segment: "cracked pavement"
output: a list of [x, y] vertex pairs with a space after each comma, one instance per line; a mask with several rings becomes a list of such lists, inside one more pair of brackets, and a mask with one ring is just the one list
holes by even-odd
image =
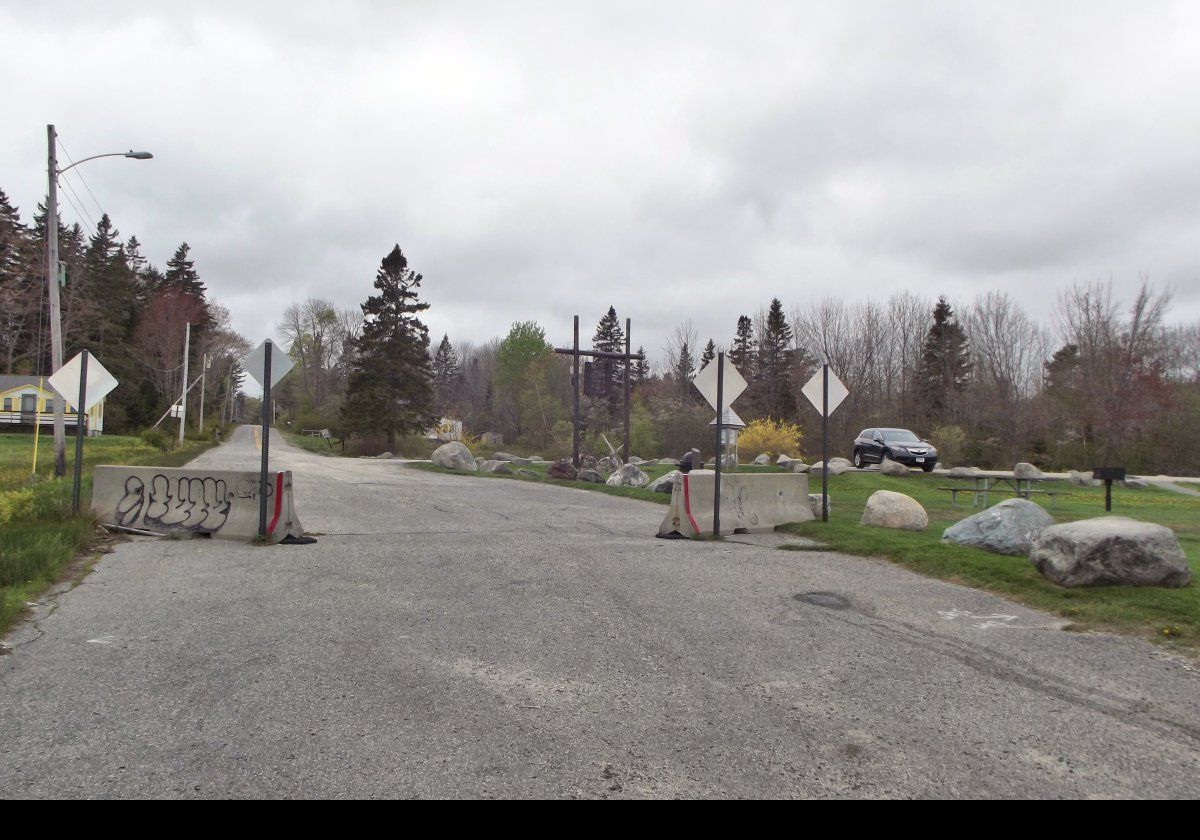
[[[327, 458], [300, 451], [272, 438], [273, 467], [294, 469], [298, 514], [317, 545], [260, 547], [226, 541], [132, 539], [101, 558], [93, 573], [9, 637], [14, 650], [0, 659], [0, 797], [1196, 797], [1200, 790], [1200, 677], [1190, 664], [1137, 639], [1065, 632], [1061, 620], [981, 592], [918, 576], [890, 564], [818, 551], [778, 552], [782, 537], [761, 534], [718, 543], [656, 540], [662, 506], [550, 485], [423, 472], [396, 461]], [[256, 469], [257, 453], [245, 427], [197, 465]]]

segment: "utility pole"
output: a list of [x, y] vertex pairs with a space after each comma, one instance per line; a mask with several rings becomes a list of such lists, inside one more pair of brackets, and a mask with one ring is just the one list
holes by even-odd
[[201, 435], [203, 434], [204, 412], [204, 393], [206, 385], [206, 372], [210, 364], [209, 356], [206, 352], [203, 356], [201, 382], [198, 431]]
[[179, 441], [180, 446], [184, 443], [186, 412], [186, 405], [188, 389], [188, 377], [189, 373], [188, 366], [190, 347], [190, 322], [185, 325], [185, 340], [183, 364], [182, 393], [180, 404]]
[[[63, 350], [59, 277], [59, 253], [58, 232], [56, 131], [54, 125], [47, 125], [48, 153], [48, 186], [46, 234], [47, 246], [47, 279], [50, 309], [51, 335], [51, 373], [57, 372], [63, 365]], [[60, 395], [54, 401], [54, 432], [55, 460], [54, 473], [57, 478], [65, 475], [65, 429], [64, 402]]]

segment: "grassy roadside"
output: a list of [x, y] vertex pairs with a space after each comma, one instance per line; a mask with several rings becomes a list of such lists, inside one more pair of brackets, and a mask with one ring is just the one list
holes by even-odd
[[337, 449], [328, 438], [316, 437], [302, 434], [276, 426], [275, 429], [282, 432], [287, 441], [298, 448], [320, 455], [329, 456], [335, 456], [340, 454]]
[[[1142, 490], [1114, 489], [1114, 514], [1165, 525], [1174, 530], [1197, 578], [1190, 587], [1174, 590], [1134, 587], [1064, 589], [1047, 582], [1026, 558], [1002, 556], [967, 547], [941, 543], [942, 530], [977, 511], [967, 507], [952, 507], [950, 493], [936, 489], [951, 484], [946, 477], [913, 473], [909, 477], [893, 478], [872, 471], [830, 476], [831, 517], [829, 523], [813, 522], [785, 526], [779, 530], [810, 538], [833, 550], [854, 555], [886, 559], [924, 575], [999, 594], [1015, 601], [1068, 619], [1073, 629], [1114, 631], [1178, 645], [1192, 655], [1200, 651], [1200, 499], [1153, 488]], [[915, 497], [929, 512], [930, 524], [926, 532], [916, 533], [861, 527], [858, 523], [869, 494], [880, 489], [894, 490]], [[1103, 488], [1076, 488], [1063, 482], [1052, 485], [1060, 494], [1053, 509], [1042, 503], [1058, 523], [1104, 515]], [[474, 473], [470, 475], [507, 480], [538, 481], [665, 504], [670, 495], [606, 485], [545, 479], [545, 465], [528, 466], [539, 478]], [[463, 475], [429, 464], [412, 464], [413, 468], [454, 475]], [[673, 469], [669, 466], [643, 468], [654, 479]], [[739, 473], [778, 472], [776, 467], [742, 467]], [[819, 492], [819, 481], [810, 481], [810, 491]], [[796, 544], [784, 548], [804, 551], [804, 546]], [[996, 495], [992, 503], [1012, 496]]]
[[[95, 522], [85, 509], [79, 517], [71, 514], [72, 480], [74, 465], [74, 445], [68, 446], [67, 475], [59, 480], [52, 477], [54, 453], [52, 437], [44, 435], [40, 439], [37, 474], [31, 476], [33, 435], [0, 434], [0, 636], [31, 600], [57, 581], [65, 568], [96, 536]], [[90, 499], [92, 468], [97, 464], [180, 466], [212, 446], [210, 442], [187, 441], [182, 447], [165, 452], [134, 437], [102, 436], [85, 441], [81, 495], [84, 508]]]

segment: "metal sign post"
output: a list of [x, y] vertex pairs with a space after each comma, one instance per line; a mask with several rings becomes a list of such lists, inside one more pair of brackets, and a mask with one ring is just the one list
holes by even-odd
[[716, 443], [715, 454], [714, 510], [713, 533], [714, 538], [719, 537], [720, 525], [721, 465], [722, 457], [722, 439], [724, 426], [723, 419], [724, 377], [725, 355], [722, 351], [717, 357], [716, 386], [716, 408], [717, 414], [715, 438]]
[[804, 395], [822, 417], [822, 522], [828, 522], [828, 463], [829, 455], [828, 442], [829, 438], [828, 427], [829, 414], [836, 410], [849, 394], [848, 389], [830, 369], [828, 362], [824, 362], [820, 371], [813, 375], [801, 390]]
[[81, 354], [80, 377], [79, 381], [78, 400], [76, 404], [76, 440], [72, 498], [72, 508], [75, 515], [79, 514], [83, 455], [83, 441], [85, 430], [85, 420], [86, 412], [84, 408], [86, 399], [87, 372], [89, 356], [89, 352], [85, 349]]
[[264, 342], [264, 361], [263, 366], [264, 374], [263, 387], [261, 450], [259, 520], [259, 537], [265, 540], [267, 536], [267, 519], [269, 480], [268, 476], [271, 392], [271, 377], [273, 342], [269, 339]]

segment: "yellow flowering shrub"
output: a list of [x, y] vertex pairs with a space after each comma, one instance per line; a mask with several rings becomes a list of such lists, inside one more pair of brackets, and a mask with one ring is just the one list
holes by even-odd
[[751, 421], [738, 437], [739, 456], [751, 459], [762, 453], [768, 453], [773, 460], [781, 454], [794, 458], [802, 457], [802, 431], [798, 425], [781, 420], [776, 421], [769, 417]]

